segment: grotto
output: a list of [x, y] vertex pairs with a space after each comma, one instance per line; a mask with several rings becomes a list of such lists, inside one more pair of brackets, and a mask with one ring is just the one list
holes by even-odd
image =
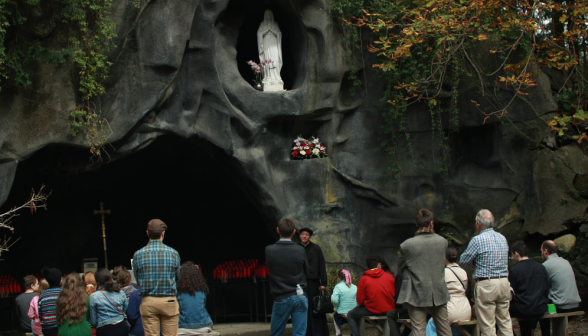
[[[366, 256], [379, 253], [395, 269], [400, 244], [415, 233], [415, 213], [422, 208], [434, 210], [440, 234], [449, 237], [461, 252], [475, 233], [474, 218], [479, 209], [490, 209], [495, 215], [498, 230], [507, 237], [509, 244], [525, 239], [535, 251], [542, 240], [572, 234], [583, 242], [588, 225], [588, 159], [586, 145], [560, 138], [547, 123], [560, 110], [554, 95], [570, 81], [566, 73], [547, 67], [535, 75], [536, 86], [527, 90], [524, 99], [516, 99], [517, 93], [496, 84], [492, 89], [501, 93], [501, 99], [512, 101], [508, 113], [510, 125], [499, 118], [486, 118], [473, 103], [480, 94], [471, 77], [456, 79], [453, 93], [444, 82], [438, 104], [446, 109], [455, 101], [459, 113], [434, 115], [425, 102], [412, 104], [395, 130], [385, 130], [386, 78], [374, 67], [377, 57], [365, 48], [373, 42], [366, 27], [359, 29], [360, 56], [350, 61], [342, 22], [335, 16], [331, 0], [150, 0], [137, 7], [133, 1], [113, 0], [109, 16], [114, 26], [113, 48], [106, 56], [112, 64], [108, 78], [101, 81], [105, 93], [91, 100], [108, 126], [98, 132], [107, 139], [100, 160], [90, 154], [92, 144], [87, 132], [72, 136], [72, 113], [82, 100], [77, 66], [70, 60], [56, 66], [39, 62], [31, 65], [33, 82], [25, 88], [12, 79], [2, 80], [0, 104], [0, 212], [26, 201], [32, 188], [38, 189], [43, 183], [51, 193], [47, 208], [32, 214], [27, 209], [12, 220], [14, 238], [22, 238], [0, 256], [0, 274], [38, 272], [40, 267], [49, 263], [72, 271], [80, 271], [82, 258], [96, 258], [103, 264], [100, 219], [94, 212], [102, 201], [111, 214], [105, 216], [109, 265], [128, 265], [133, 252], [145, 244], [144, 227], [149, 219], [159, 217], [170, 226], [165, 242], [179, 251], [182, 259], [200, 263], [209, 280], [217, 263], [240, 259], [263, 259], [264, 247], [276, 240], [275, 225], [281, 217], [292, 217], [298, 226], [314, 229], [313, 241], [322, 246], [329, 271], [343, 266], [358, 274], [364, 270]], [[250, 82], [255, 78], [246, 61], [257, 60], [256, 32], [266, 9], [271, 9], [282, 32], [284, 92], [257, 91]], [[328, 157], [298, 160], [292, 158], [292, 141], [298, 137], [317, 137], [325, 146]], [[588, 302], [588, 266], [576, 261], [573, 265], [583, 302]], [[63, 41], [57, 36], [44, 39], [44, 46], [57, 48]], [[390, 132], [397, 134], [393, 150], [382, 144]], [[497, 58], [487, 57], [486, 64], [500, 63]], [[397, 159], [391, 168], [390, 157]]]

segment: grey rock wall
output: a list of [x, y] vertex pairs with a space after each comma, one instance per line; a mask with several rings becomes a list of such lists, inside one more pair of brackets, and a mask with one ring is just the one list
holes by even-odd
[[[292, 216], [301, 226], [310, 226], [316, 233], [314, 240], [322, 246], [329, 263], [364, 267], [365, 257], [373, 253], [382, 254], [394, 268], [399, 244], [414, 233], [414, 214], [423, 207], [435, 210], [444, 234], [451, 231], [459, 244], [465, 244], [474, 233], [474, 217], [479, 208], [488, 208], [494, 213], [501, 229], [511, 240], [537, 233], [544, 235], [556, 234], [567, 229], [566, 224], [582, 224], [587, 204], [586, 199], [570, 197], [570, 188], [583, 182], [588, 168], [586, 155], [574, 144], [556, 145], [545, 122], [557, 108], [550, 88], [557, 83], [557, 73], [541, 73], [537, 86], [527, 98], [532, 104], [516, 99], [510, 113], [515, 125], [505, 126], [492, 119], [487, 120], [470, 104], [475, 95], [473, 87], [463, 80], [460, 89], [459, 131], [451, 137], [450, 165], [447, 184], [443, 179], [437, 151], [438, 139], [432, 129], [430, 112], [423, 106], [412, 108], [407, 115], [408, 140], [401, 133], [399, 147], [403, 163], [399, 181], [395, 182], [385, 177], [388, 156], [381, 148], [381, 99], [384, 88], [383, 82], [371, 68], [373, 57], [364, 49], [360, 93], [351, 96], [339, 22], [332, 20], [328, 0], [205, 0], [187, 1], [153, 0], [137, 10], [132, 1], [114, 0], [112, 18], [117, 28], [116, 48], [110, 56], [113, 66], [106, 84], [107, 93], [97, 103], [112, 129], [110, 157], [116, 160], [145, 147], [154, 139], [166, 133], [202, 138], [223, 149], [227, 156], [215, 159], [231, 165], [229, 171], [250, 178], [234, 186], [246, 189], [271, 228], [282, 216]], [[68, 114], [77, 104], [76, 71], [69, 62], [59, 68], [39, 67], [33, 87], [26, 90], [15, 86], [0, 92], [0, 205], [5, 201], [18, 163], [48, 144], [85, 145], [83, 137], [70, 137]], [[240, 73], [238, 63], [240, 34], [251, 22], [250, 17], [271, 7], [282, 30], [290, 62], [285, 79], [290, 90], [283, 92], [257, 92]], [[290, 143], [297, 135], [317, 136], [327, 145], [329, 158], [298, 161], [290, 160]], [[71, 163], [66, 169], [71, 173], [100, 168], [100, 164], [90, 166]], [[526, 136], [552, 145], [552, 149], [539, 147]], [[68, 166], [65, 157], [60, 164]]]

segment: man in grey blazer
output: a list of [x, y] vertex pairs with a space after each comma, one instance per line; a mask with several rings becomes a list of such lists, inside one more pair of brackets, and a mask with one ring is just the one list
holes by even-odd
[[402, 287], [398, 296], [397, 304], [407, 303], [412, 326], [413, 336], [424, 336], [427, 322], [426, 317], [428, 309], [434, 320], [439, 336], [451, 336], [452, 334], [448, 320], [447, 303], [450, 299], [445, 280], [445, 252], [448, 244], [446, 239], [434, 233], [434, 215], [432, 211], [427, 209], [420, 209], [416, 216], [416, 225], [418, 229], [414, 237], [406, 240], [400, 246], [400, 254], [398, 262], [399, 267], [398, 271], [403, 273]]

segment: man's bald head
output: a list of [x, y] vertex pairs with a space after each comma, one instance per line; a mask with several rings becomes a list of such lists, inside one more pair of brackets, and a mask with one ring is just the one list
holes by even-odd
[[476, 216], [476, 223], [480, 223], [481, 228], [490, 228], [494, 227], [494, 217], [492, 213], [488, 210], [486, 209], [481, 209]]
[[548, 254], [552, 254], [557, 253], [557, 244], [552, 240], [547, 240], [543, 242], [541, 248], [542, 251], [546, 250]]

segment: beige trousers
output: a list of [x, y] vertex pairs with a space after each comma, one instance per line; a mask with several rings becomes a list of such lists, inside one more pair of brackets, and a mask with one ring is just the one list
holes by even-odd
[[512, 324], [509, 312], [510, 300], [510, 285], [507, 278], [481, 280], [476, 283], [475, 296], [475, 311], [481, 335], [484, 336], [513, 336]]
[[447, 304], [430, 307], [416, 307], [408, 304], [408, 308], [412, 329], [412, 336], [426, 336], [427, 316], [427, 310], [429, 310], [434, 321], [437, 331], [437, 335], [442, 336], [451, 336], [452, 334], [448, 319]]
[[178, 336], [179, 310], [179, 305], [176, 297], [156, 297], [146, 296], [142, 298], [140, 309], [144, 331], [146, 336], [160, 336], [160, 327], [162, 336]]

